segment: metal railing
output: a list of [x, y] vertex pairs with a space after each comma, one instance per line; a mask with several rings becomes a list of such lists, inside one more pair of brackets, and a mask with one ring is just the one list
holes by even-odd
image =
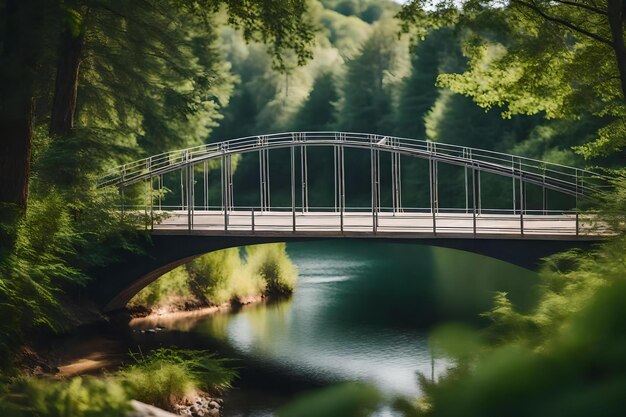
[[[512, 237], [519, 236], [560, 238], [565, 237], [591, 237], [596, 238], [613, 234], [609, 228], [596, 222], [595, 214], [572, 211], [550, 210], [547, 214], [542, 210], [528, 210], [521, 215], [510, 210], [485, 210], [480, 216], [474, 212], [468, 213], [458, 209], [443, 209], [433, 217], [429, 208], [414, 208], [402, 213], [394, 213], [391, 207], [377, 213], [375, 224], [372, 220], [371, 208], [353, 208], [339, 213], [330, 208], [325, 211], [316, 210], [303, 213], [298, 210], [294, 212], [290, 207], [273, 207], [268, 211], [262, 210], [260, 206], [254, 207], [241, 206], [231, 210], [204, 210], [199, 207], [194, 209], [192, 230], [197, 233], [216, 234], [231, 233], [249, 235], [274, 234], [312, 236], [341, 236], [365, 233], [369, 234], [407, 236], [417, 235], [487, 237]], [[166, 215], [160, 222], [151, 225], [153, 230], [165, 232], [188, 231], [188, 210], [169, 206], [166, 210], [156, 213]]]
[[435, 142], [388, 136], [357, 133], [335, 132], [290, 132], [239, 138], [160, 154], [119, 166], [107, 172], [99, 181], [99, 186], [129, 185], [189, 166], [193, 166], [208, 160], [219, 159], [226, 155], [240, 154], [268, 149], [274, 149], [299, 146], [336, 146], [379, 150], [471, 168], [480, 171], [521, 179], [525, 182], [534, 184], [559, 191], [569, 195], [590, 196], [610, 186], [610, 179], [598, 173], [583, 169], [492, 151]]
[[[160, 228], [236, 232], [290, 232], [340, 233], [365, 231], [375, 233], [388, 232], [402, 234], [409, 232], [440, 234], [450, 233], [479, 235], [500, 234], [593, 235], [607, 234], [602, 228], [586, 226], [594, 216], [582, 218], [578, 208], [579, 199], [591, 199], [611, 185], [610, 178], [591, 171], [502, 153], [454, 145], [371, 134], [335, 132], [292, 132], [235, 139], [157, 155], [116, 167], [99, 180], [100, 187], [117, 186], [120, 190], [122, 211], [150, 212], [150, 228]], [[308, 169], [306, 148], [310, 146], [327, 147], [334, 149], [334, 207], [318, 207], [308, 204]], [[350, 207], [346, 205], [344, 152], [346, 148], [370, 150], [371, 207]], [[260, 207], [236, 206], [234, 202], [232, 155], [259, 152], [259, 181]], [[402, 180], [401, 155], [428, 161], [430, 207], [404, 207], [402, 203]], [[291, 149], [291, 207], [271, 206], [269, 150], [282, 148]], [[439, 203], [439, 163], [464, 167], [465, 208], [442, 208]], [[493, 209], [483, 207], [481, 193], [481, 172], [512, 178], [511, 208]], [[381, 205], [380, 152], [389, 152], [391, 156], [391, 208]], [[163, 206], [162, 191], [164, 174], [180, 171], [180, 205]], [[209, 205], [207, 162], [220, 159], [221, 205]], [[550, 210], [547, 206], [547, 189], [575, 197], [575, 210]], [[136, 207], [126, 204], [124, 193], [125, 187], [145, 182], [144, 206]], [[543, 189], [542, 210], [530, 210], [527, 205], [527, 184], [537, 185]], [[204, 169], [203, 204], [197, 205], [194, 167], [202, 164]], [[299, 149], [300, 166], [301, 206], [296, 206], [296, 149]], [[153, 190], [155, 177], [158, 184], [158, 203], [155, 208]]]

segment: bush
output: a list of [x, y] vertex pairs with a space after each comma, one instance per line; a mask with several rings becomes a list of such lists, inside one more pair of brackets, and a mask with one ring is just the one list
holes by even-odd
[[192, 294], [188, 284], [189, 280], [189, 275], [185, 268], [177, 268], [165, 274], [153, 283], [147, 286], [143, 289], [131, 300], [130, 305], [142, 305], [151, 308], [167, 303], [178, 298], [189, 298]]
[[19, 377], [14, 380], [7, 391], [0, 399], [0, 415], [7, 417], [37, 416], [58, 417], [117, 417], [126, 415], [131, 409], [128, 397], [121, 384], [113, 380], [77, 377], [64, 381], [55, 381], [30, 377]]
[[135, 363], [118, 372], [115, 377], [125, 388], [132, 398], [144, 402], [166, 409], [171, 409], [174, 404], [188, 395], [199, 390], [218, 392], [231, 387], [232, 382], [236, 376], [236, 370], [227, 367], [229, 360], [220, 359], [205, 351], [198, 351], [163, 349], [159, 349], [147, 356], [133, 355]]
[[219, 304], [261, 294], [272, 295], [290, 295], [296, 286], [297, 270], [287, 255], [285, 243], [249, 246], [245, 250], [245, 259], [241, 259], [239, 247], [209, 253], [199, 257], [188, 264], [180, 267], [166, 274], [145, 288], [131, 300], [131, 304], [153, 307], [166, 303], [173, 298], [195, 296], [206, 303]]
[[268, 245], [259, 245], [246, 247], [246, 254], [247, 264], [251, 274], [257, 275], [262, 278], [266, 286], [265, 293], [269, 295], [290, 295], [294, 290], [297, 278], [297, 270], [287, 255], [285, 243], [279, 243]]
[[240, 257], [238, 248], [232, 248], [206, 254], [196, 259], [184, 267], [189, 273], [191, 287], [195, 293], [203, 297], [206, 301], [219, 304], [241, 297], [256, 294], [262, 292], [258, 282], [254, 282], [253, 278], [242, 276], [242, 272], [244, 268], [242, 261]]

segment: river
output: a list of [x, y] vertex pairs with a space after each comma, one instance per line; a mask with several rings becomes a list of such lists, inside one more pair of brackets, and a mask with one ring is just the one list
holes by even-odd
[[[503, 262], [464, 252], [405, 243], [388, 243], [361, 241], [331, 241], [288, 244], [288, 254], [299, 269], [298, 285], [293, 297], [286, 301], [247, 306], [239, 311], [196, 319], [167, 320], [159, 323], [171, 331], [163, 333], [164, 343], [180, 342], [180, 333], [193, 339], [194, 347], [218, 348], [228, 355], [240, 358], [241, 376], [237, 387], [226, 398], [225, 417], [255, 417], [270, 416], [272, 411], [301, 391], [337, 381], [364, 381], [373, 383], [387, 394], [413, 396], [419, 394], [416, 372], [435, 378], [446, 369], [446, 359], [431, 357], [428, 344], [428, 333], [437, 324], [458, 320], [478, 327], [485, 323], [478, 315], [490, 308], [495, 291], [506, 291], [517, 306], [529, 309], [533, 300], [538, 275]], [[179, 335], [176, 341], [169, 340], [172, 331]]]

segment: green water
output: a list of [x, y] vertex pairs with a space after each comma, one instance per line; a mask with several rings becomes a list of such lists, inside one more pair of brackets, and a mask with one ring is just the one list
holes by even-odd
[[417, 371], [435, 377], [448, 365], [444, 359], [432, 361], [427, 342], [429, 330], [437, 324], [452, 320], [482, 325], [479, 314], [489, 308], [495, 291], [507, 291], [515, 303], [526, 308], [532, 304], [536, 274], [496, 260], [458, 251], [417, 245], [345, 240], [339, 241], [289, 244], [288, 253], [299, 270], [298, 286], [293, 298], [287, 301], [246, 307], [239, 312], [210, 317], [191, 323], [187, 321], [166, 325], [197, 336], [195, 344], [217, 340], [245, 362], [238, 388], [230, 393], [225, 411], [226, 416], [265, 416], [300, 391], [316, 385], [345, 380], [369, 381], [379, 386], [384, 392], [403, 395], [417, 395], [419, 391], [416, 376]]

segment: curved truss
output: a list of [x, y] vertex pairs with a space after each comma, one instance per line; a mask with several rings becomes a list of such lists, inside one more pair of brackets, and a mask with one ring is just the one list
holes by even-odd
[[300, 146], [335, 146], [366, 149], [390, 152], [455, 165], [467, 167], [475, 170], [518, 179], [524, 182], [537, 185], [577, 197], [590, 197], [609, 186], [610, 182], [608, 178], [592, 171], [513, 155], [480, 149], [427, 141], [371, 134], [339, 132], [291, 132], [239, 138], [161, 154], [122, 165], [106, 173], [99, 181], [99, 186], [127, 186], [164, 174], [225, 156], [267, 150]]

